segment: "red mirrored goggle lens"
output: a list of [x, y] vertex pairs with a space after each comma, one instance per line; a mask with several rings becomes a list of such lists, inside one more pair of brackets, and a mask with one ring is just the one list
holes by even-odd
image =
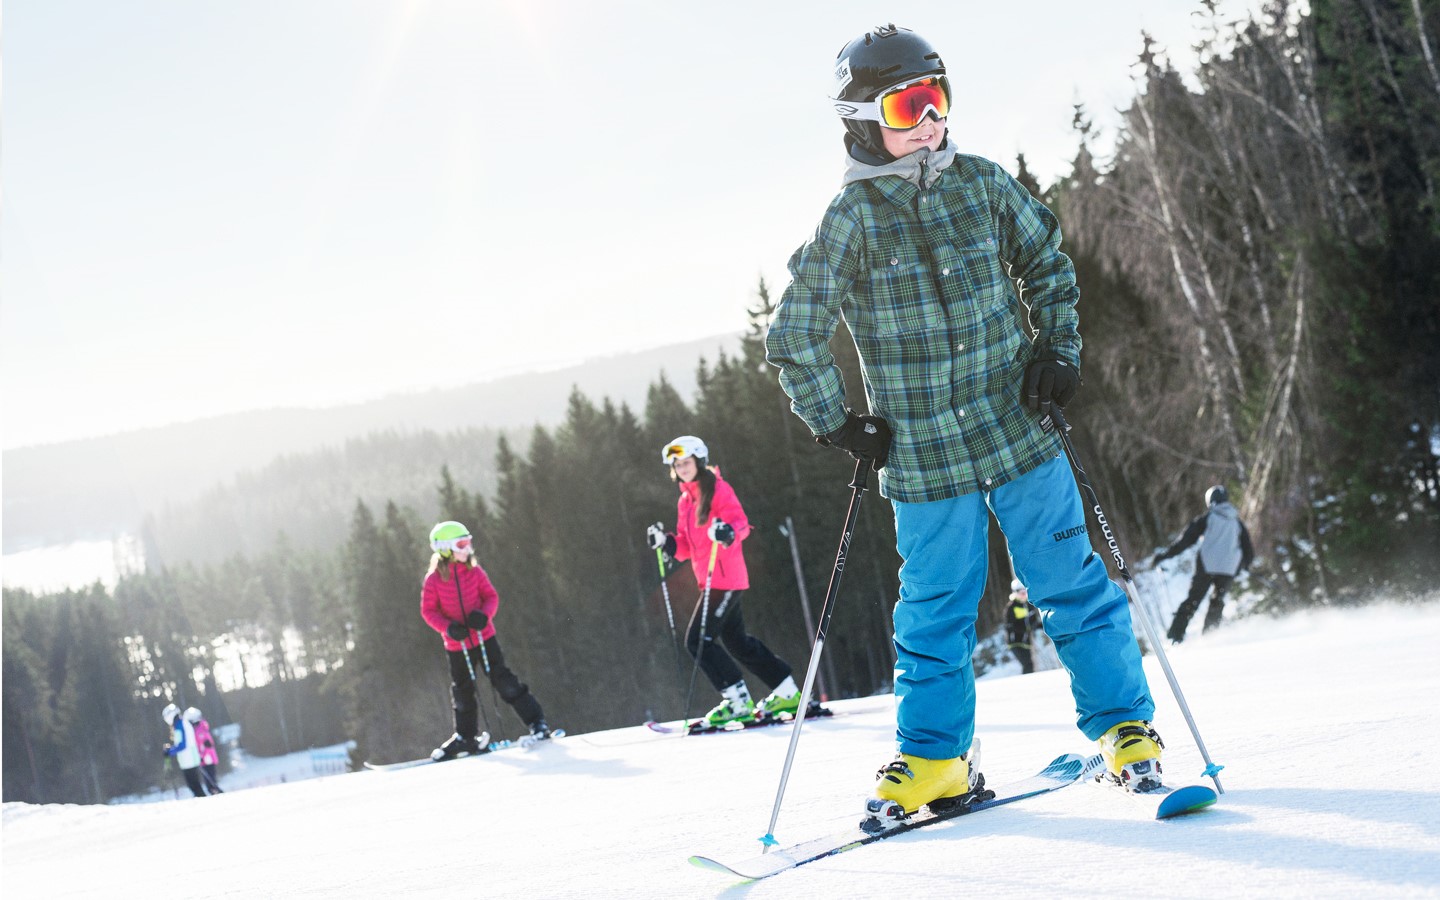
[[879, 98], [880, 124], [893, 129], [910, 129], [919, 125], [932, 108], [938, 118], [947, 118], [949, 111], [950, 93], [948, 81], [943, 75], [909, 84], [885, 94]]
[[469, 550], [472, 545], [472, 538], [462, 538], [454, 541], [453, 544], [453, 548], [457, 550]]

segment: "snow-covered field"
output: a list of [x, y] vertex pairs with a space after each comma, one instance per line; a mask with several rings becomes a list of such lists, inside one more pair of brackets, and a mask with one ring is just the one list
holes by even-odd
[[[1227, 791], [1216, 808], [1168, 822], [1143, 821], [1125, 796], [1088, 784], [891, 839], [749, 885], [688, 865], [692, 852], [736, 859], [757, 852], [768, 825], [790, 732], [788, 727], [695, 738], [666, 737], [638, 727], [566, 738], [552, 745], [396, 772], [364, 772], [238, 791], [209, 799], [119, 806], [3, 806], [3, 892], [6, 897], [300, 896], [569, 897], [963, 897], [1440, 897], [1440, 597], [1426, 602], [1243, 620], [1170, 651], [1173, 665]], [[775, 834], [785, 844], [816, 836], [855, 820], [875, 770], [891, 756], [893, 713], [889, 697], [834, 703], [841, 716], [806, 723]], [[1063, 671], [1043, 671], [1031, 676], [985, 679], [978, 694], [984, 772], [993, 784], [1031, 773], [1059, 752], [1089, 750], [1076, 730]], [[1202, 761], [1153, 658], [1147, 658], [1171, 783], [1198, 780]]]

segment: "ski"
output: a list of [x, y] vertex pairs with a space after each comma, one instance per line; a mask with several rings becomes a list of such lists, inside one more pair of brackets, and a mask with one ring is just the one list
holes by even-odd
[[[654, 721], [644, 722], [647, 728], [660, 734], [687, 735], [694, 736], [721, 733], [734, 733], [756, 728], [794, 723], [794, 715], [785, 714], [778, 716], [769, 716], [742, 721], [737, 720], [722, 726], [705, 726], [702, 719], [691, 722], [688, 727], [661, 723]], [[835, 713], [827, 707], [820, 706], [806, 711], [806, 719], [834, 717]]]
[[438, 760], [428, 757], [386, 764], [374, 763], [367, 761], [362, 764], [366, 769], [374, 771], [395, 771], [434, 763], [455, 761], [461, 759], [480, 757], [496, 752], [515, 747], [529, 750], [542, 741], [564, 737], [566, 733], [563, 729], [551, 730], [549, 738], [539, 738], [527, 734], [514, 741], [507, 739], [489, 742], [481, 752], [468, 754], [447, 759]]
[[[1122, 794], [1140, 809], [1152, 814], [1155, 819], [1166, 819], [1200, 811], [1214, 805], [1218, 800], [1218, 793], [1209, 785], [1193, 784], [1174, 787], [1167, 785], [1151, 791], [1128, 791], [1114, 781], [1102, 769], [1095, 779], [1095, 783], [1110, 791]], [[1087, 761], [1087, 765], [1099, 760], [1098, 754]]]
[[981, 792], [979, 799], [966, 805], [934, 813], [926, 807], [888, 827], [884, 826], [873, 832], [864, 828], [865, 822], [838, 833], [804, 842], [788, 848], [775, 850], [735, 864], [728, 864], [703, 856], [691, 856], [688, 861], [701, 868], [732, 874], [751, 880], [762, 879], [792, 868], [925, 826], [1022, 800], [1062, 788], [1095, 774], [1097, 757], [1087, 758], [1078, 754], [1065, 754], [1058, 757], [1033, 776]]

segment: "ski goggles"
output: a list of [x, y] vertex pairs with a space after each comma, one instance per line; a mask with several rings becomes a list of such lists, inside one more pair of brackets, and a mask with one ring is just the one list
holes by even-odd
[[932, 110], [938, 119], [944, 119], [949, 115], [951, 92], [947, 76], [939, 75], [897, 85], [882, 92], [875, 100], [861, 102], [835, 101], [835, 110], [844, 118], [879, 122], [884, 127], [899, 130], [908, 130], [921, 124]]
[[669, 445], [665, 448], [663, 456], [664, 462], [671, 463], [685, 458], [692, 455], [690, 449], [685, 445], [677, 443]]
[[472, 538], [468, 536], [450, 540], [437, 541], [435, 545], [436, 552], [451, 552], [458, 551], [467, 552], [472, 549]]

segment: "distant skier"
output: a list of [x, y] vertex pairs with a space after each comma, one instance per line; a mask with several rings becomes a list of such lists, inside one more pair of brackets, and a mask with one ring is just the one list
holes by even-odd
[[1009, 649], [1021, 666], [1023, 674], [1034, 673], [1033, 646], [1035, 638], [1034, 633], [1038, 625], [1038, 612], [1028, 601], [1028, 591], [1019, 579], [1012, 579], [1011, 590], [1005, 616], [1005, 625]]
[[[788, 261], [791, 277], [767, 333], [767, 355], [794, 410], [821, 442], [872, 463], [894, 511], [901, 587], [894, 613], [898, 757], [879, 772], [873, 797], [912, 811], [933, 801], [964, 802], [978, 783], [969, 758], [975, 727], [974, 651], [978, 605], [987, 579], [987, 516], [992, 512], [1008, 538], [1015, 572], [1028, 586], [1070, 678], [1081, 732], [1098, 743], [1112, 777], [1136, 785], [1158, 784], [1161, 745], [1150, 723], [1154, 711], [1125, 597], [1089, 543], [1081, 497], [1048, 412], [1067, 404], [1080, 386], [1076, 276], [1053, 213], [995, 162], [958, 153], [946, 130], [952, 95], [944, 61], [930, 44], [911, 30], [889, 26], [875, 28], [845, 45], [835, 60], [834, 108], [844, 121], [847, 156], [844, 183], [811, 237]], [[844, 377], [829, 346], [843, 315], [859, 354], [870, 416], [847, 410]], [[1021, 298], [1028, 309], [1028, 329], [1012, 313]], [[979, 90], [978, 72], [971, 72], [966, 87]]]
[[499, 605], [498, 593], [474, 556], [472, 538], [465, 525], [451, 520], [437, 524], [429, 534], [433, 554], [422, 588], [421, 615], [427, 624], [442, 635], [451, 674], [455, 733], [430, 755], [438, 761], [487, 752], [488, 736], [482, 739], [478, 731], [477, 685], [470, 672], [487, 673], [489, 680], [502, 699], [509, 703], [536, 739], [552, 737], [540, 704], [505, 662], [493, 621]]
[[[733, 489], [708, 462], [708, 448], [700, 438], [685, 434], [662, 447], [662, 460], [679, 489], [675, 533], [668, 533], [660, 521], [647, 528], [647, 544], [679, 560], [691, 559], [693, 572], [703, 592], [708, 574], [711, 588], [708, 604], [697, 603], [687, 631], [686, 646], [723, 700], [703, 718], [707, 726], [720, 727], [732, 722], [751, 722], [759, 715], [795, 714], [798, 710], [801, 692], [793, 678], [792, 667], [746, 630], [741, 609], [742, 596], [750, 585], [741, 545], [752, 529]], [[773, 690], [756, 707], [736, 660]], [[713, 572], [708, 572], [712, 546], [719, 544]], [[715, 643], [717, 636], [724, 644], [725, 650]], [[701, 646], [702, 623], [705, 642]]]
[[191, 724], [195, 734], [200, 757], [204, 785], [209, 795], [224, 793], [218, 783], [218, 754], [208, 722], [204, 719], [199, 708], [189, 707], [183, 713], [185, 720]]
[[173, 758], [180, 769], [189, 788], [195, 797], [207, 797], [200, 768], [201, 760], [198, 744], [193, 726], [181, 715], [180, 708], [171, 702], [162, 711], [162, 718], [172, 729], [172, 740], [164, 745], [163, 751], [166, 758]]
[[1154, 562], [1158, 563], [1176, 556], [1198, 541], [1201, 543], [1188, 595], [1178, 608], [1166, 636], [1175, 643], [1183, 642], [1188, 624], [1209, 590], [1213, 588], [1202, 631], [1207, 631], [1219, 625], [1223, 615], [1225, 596], [1234, 577], [1251, 566], [1253, 559], [1253, 548], [1248, 530], [1239, 517], [1237, 509], [1230, 503], [1224, 485], [1214, 485], [1207, 490], [1205, 496], [1207, 511], [1193, 519], [1179, 539], [1155, 556]]

